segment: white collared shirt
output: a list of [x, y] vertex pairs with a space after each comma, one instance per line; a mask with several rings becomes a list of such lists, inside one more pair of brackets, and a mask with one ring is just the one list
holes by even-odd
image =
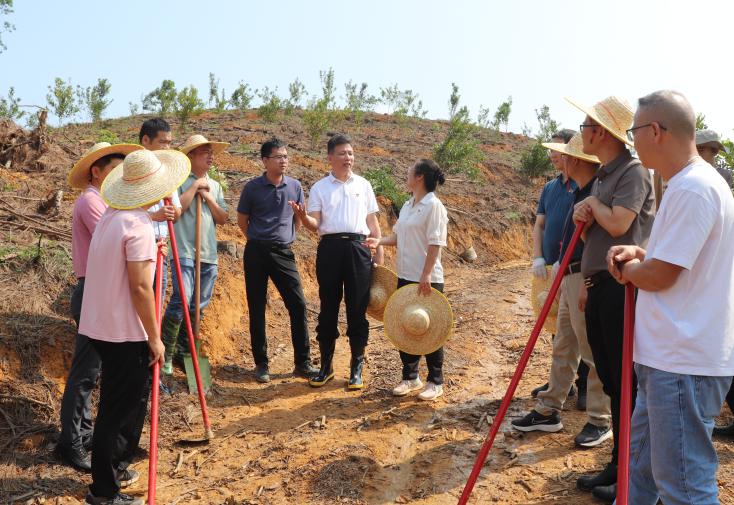
[[352, 233], [366, 235], [371, 235], [366, 220], [369, 214], [380, 212], [371, 184], [364, 178], [352, 173], [344, 183], [330, 174], [316, 182], [312, 187], [309, 194], [307, 212], [321, 212], [321, 220], [318, 230], [319, 235], [339, 233]]
[[[159, 221], [152, 221], [156, 240], [168, 238], [169, 234], [167, 221], [157, 222]], [[179, 209], [182, 208], [177, 191], [174, 191], [171, 196], [172, 205]], [[148, 213], [154, 213], [164, 207], [164, 200], [160, 200], [160, 201], [148, 209]]]
[[[446, 246], [448, 217], [444, 205], [431, 191], [416, 204], [413, 197], [403, 205], [397, 222], [393, 228], [397, 238], [397, 273], [399, 278], [415, 282], [420, 281], [428, 251], [430, 245]], [[431, 274], [431, 283], [444, 283], [443, 270], [441, 262], [441, 253], [439, 248], [439, 254]]]

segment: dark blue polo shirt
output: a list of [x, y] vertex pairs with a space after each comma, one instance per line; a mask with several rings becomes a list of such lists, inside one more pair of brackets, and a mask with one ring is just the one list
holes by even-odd
[[542, 243], [542, 253], [547, 265], [551, 265], [558, 260], [564, 224], [569, 210], [573, 205], [573, 191], [576, 187], [572, 180], [568, 179], [565, 183], [560, 174], [544, 186], [538, 203], [537, 214], [545, 215], [545, 224]]
[[242, 191], [237, 209], [238, 213], [249, 215], [249, 222], [247, 234], [247, 239], [271, 241], [283, 244], [291, 244], [295, 239], [294, 213], [288, 202], [289, 200], [304, 204], [304, 194], [300, 182], [285, 175], [282, 181], [277, 187], [268, 180], [265, 174], [246, 183]]
[[[575, 224], [573, 221], [573, 205], [567, 213], [566, 220], [562, 234], [562, 244], [559, 256], [559, 261], [568, 248], [571, 239], [575, 230]], [[595, 176], [582, 188], [576, 188], [572, 193], [574, 197], [573, 204], [579, 203], [590, 195], [596, 176]], [[581, 261], [583, 253], [583, 240], [579, 239], [571, 257], [570, 264]]]

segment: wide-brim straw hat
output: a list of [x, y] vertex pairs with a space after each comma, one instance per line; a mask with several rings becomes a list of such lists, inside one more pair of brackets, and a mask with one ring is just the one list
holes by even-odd
[[543, 146], [551, 150], [570, 156], [589, 162], [597, 164], [600, 164], [600, 160], [594, 155], [590, 155], [583, 152], [583, 141], [580, 133], [575, 133], [568, 143], [549, 143], [551, 142], [542, 143]]
[[380, 265], [375, 265], [372, 271], [370, 290], [370, 298], [367, 313], [376, 320], [383, 321], [384, 311], [388, 301], [391, 296], [397, 289], [397, 285], [398, 279], [397, 274], [388, 268]]
[[[534, 314], [537, 319], [547, 298], [549, 290], [553, 280], [551, 276], [551, 267], [546, 267], [548, 275], [544, 279], [533, 276], [531, 291], [531, 298]], [[558, 301], [554, 300], [543, 326], [550, 334], [556, 334], [556, 328], [558, 308]]]
[[631, 106], [625, 99], [615, 96], [610, 96], [592, 106], [583, 105], [567, 97], [565, 99], [571, 104], [586, 114], [599, 124], [616, 138], [631, 146], [635, 146], [628, 138], [626, 132], [632, 126], [634, 118], [634, 112]]
[[388, 301], [384, 313], [384, 326], [386, 334], [395, 347], [404, 352], [414, 355], [427, 355], [439, 349], [448, 339], [452, 333], [454, 324], [452, 309], [449, 302], [443, 294], [432, 288], [429, 296], [419, 295], [417, 284], [409, 284], [395, 291]]
[[143, 150], [142, 146], [134, 144], [111, 144], [107, 142], [99, 142], [90, 147], [79, 160], [75, 163], [67, 177], [67, 181], [72, 188], [79, 189], [84, 189], [89, 185], [90, 181], [89, 177], [91, 166], [97, 161], [105, 156], [112, 154], [120, 154], [124, 156], [137, 150]]
[[102, 185], [101, 192], [103, 198], [110, 207], [118, 209], [133, 209], [152, 204], [171, 194], [175, 190], [188, 178], [191, 168], [190, 161], [186, 155], [178, 151], [169, 149], [153, 151], [144, 150], [136, 151], [126, 156], [122, 164], [118, 165], [107, 177]]
[[224, 151], [230, 144], [225, 142], [218, 142], [210, 141], [200, 134], [196, 134], [189, 137], [179, 149], [182, 153], [187, 154], [191, 151], [203, 145], [211, 145], [214, 154], [218, 154]]

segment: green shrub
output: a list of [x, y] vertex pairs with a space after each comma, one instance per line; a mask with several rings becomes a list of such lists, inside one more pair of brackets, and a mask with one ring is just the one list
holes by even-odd
[[96, 142], [107, 142], [111, 144], [116, 144], [121, 142], [117, 134], [107, 129], [99, 129], [97, 132], [97, 138]]
[[391, 202], [397, 214], [403, 205], [410, 197], [408, 193], [399, 189], [395, 179], [392, 174], [390, 166], [381, 166], [383, 167], [372, 168], [367, 170], [362, 174], [371, 184], [376, 195], [385, 197]]
[[142, 101], [142, 107], [144, 111], [157, 113], [161, 115], [165, 115], [174, 111], [177, 99], [177, 93], [174, 81], [166, 79], [162, 81], [161, 87], [156, 88], [145, 96]]
[[316, 146], [319, 141], [326, 133], [329, 127], [330, 121], [330, 112], [328, 109], [326, 99], [313, 99], [305, 111], [302, 116], [306, 131], [311, 142], [312, 146]]
[[297, 78], [289, 85], [289, 98], [284, 101], [284, 109], [286, 114], [288, 115], [292, 114], [295, 109], [300, 109], [302, 100], [306, 95], [306, 89], [304, 84]]
[[185, 130], [188, 122], [191, 117], [197, 115], [203, 111], [205, 103], [199, 98], [197, 88], [192, 85], [183, 89], [177, 94], [175, 104], [174, 106], [176, 115], [180, 123], [182, 129]]
[[433, 158], [441, 167], [450, 172], [458, 172], [467, 174], [471, 180], [478, 178], [480, 173], [478, 165], [484, 161], [486, 155], [479, 147], [479, 142], [476, 137], [477, 127], [471, 122], [468, 109], [464, 106], [458, 108], [460, 99], [457, 86], [452, 83], [452, 92], [449, 102], [449, 110], [450, 116], [449, 129], [443, 142], [435, 146], [433, 152]]
[[22, 118], [26, 113], [20, 109], [20, 97], [16, 97], [14, 87], [10, 86], [7, 97], [0, 97], [0, 117], [4, 117], [16, 121]]
[[107, 98], [110, 92], [111, 86], [108, 80], [104, 78], [100, 78], [94, 86], [83, 88], [77, 85], [77, 94], [79, 102], [89, 114], [91, 120], [94, 124], [100, 121], [104, 112], [113, 100]]
[[237, 109], [243, 111], [250, 109], [254, 95], [258, 90], [253, 91], [249, 86], [249, 85], [240, 80], [238, 86], [232, 94], [229, 101], [232, 106]]
[[47, 95], [47, 101], [50, 108], [59, 119], [59, 126], [65, 118], [70, 118], [76, 115], [80, 111], [74, 97], [74, 91], [71, 82], [64, 82], [61, 78], [55, 77], [54, 86], [48, 86], [49, 93]]
[[518, 172], [523, 176], [527, 178], [533, 178], [542, 176], [552, 171], [553, 167], [548, 154], [548, 149], [542, 146], [541, 142], [537, 141], [522, 152]]
[[263, 120], [267, 122], [274, 122], [277, 117], [278, 112], [282, 109], [282, 100], [277, 94], [277, 86], [275, 90], [271, 90], [266, 86], [259, 95], [262, 101], [262, 103], [258, 109], [258, 113]]

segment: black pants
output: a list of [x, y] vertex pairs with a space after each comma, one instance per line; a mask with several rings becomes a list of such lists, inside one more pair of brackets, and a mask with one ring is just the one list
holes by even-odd
[[[604, 392], [610, 397], [614, 443], [612, 453], [612, 463], [616, 465], [618, 458], [618, 443], [620, 422], [621, 384], [625, 288], [610, 276], [588, 289], [588, 297], [585, 312], [587, 332], [587, 336], [598, 375], [602, 383]], [[634, 408], [637, 386], [636, 376], [633, 371], [632, 402], [632, 410]]]
[[320, 310], [316, 330], [319, 343], [330, 343], [339, 337], [338, 322], [339, 308], [343, 297], [346, 305], [347, 327], [347, 335], [352, 349], [361, 349], [367, 345], [369, 330], [369, 324], [366, 318], [366, 310], [368, 305], [372, 263], [370, 251], [364, 243], [356, 240], [335, 238], [322, 238], [317, 248], [316, 273], [319, 284]]
[[[428, 375], [427, 380], [435, 384], [439, 385], [443, 384], [443, 376], [442, 369], [444, 358], [444, 350], [442, 346], [439, 349], [425, 356], [428, 370]], [[402, 376], [402, 380], [413, 380], [418, 378], [418, 371], [421, 356], [409, 354], [399, 350], [400, 357], [403, 365]], [[400, 288], [409, 284], [418, 284], [415, 282], [399, 278], [397, 286]], [[444, 283], [431, 283], [432, 287], [441, 292], [444, 290]]]
[[734, 412], [734, 379], [730, 388], [726, 396], [726, 401], [733, 414]]
[[586, 390], [587, 382], [588, 378], [589, 368], [587, 364], [581, 359], [577, 371], [577, 375], [576, 384], [579, 389]]
[[303, 364], [310, 361], [310, 350], [306, 308], [306, 302], [303, 292], [301, 280], [296, 264], [294, 254], [290, 247], [271, 244], [259, 241], [248, 240], [244, 254], [244, 268], [247, 300], [250, 320], [249, 327], [253, 357], [257, 365], [268, 365], [265, 315], [267, 294], [268, 279], [272, 279], [273, 283], [280, 294], [289, 313], [295, 364]]
[[[131, 342], [113, 343], [90, 339], [102, 359], [102, 366], [99, 409], [94, 427], [92, 461], [92, 483], [89, 489], [93, 495], [99, 497], [112, 497], [121, 490], [117, 472], [131, 461], [142, 431], [142, 423], [138, 424], [139, 419], [145, 419], [148, 396], [150, 392], [150, 370], [148, 366], [149, 354], [147, 342]], [[128, 433], [129, 438], [120, 437], [126, 426], [138, 429], [138, 433]]]

